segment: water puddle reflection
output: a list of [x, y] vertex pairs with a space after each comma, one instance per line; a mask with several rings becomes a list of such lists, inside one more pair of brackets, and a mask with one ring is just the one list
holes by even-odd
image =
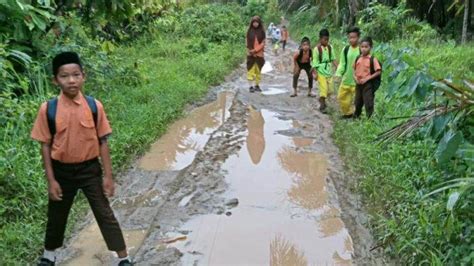
[[328, 173], [328, 161], [324, 155], [308, 152], [298, 152], [296, 148], [310, 146], [314, 140], [302, 138], [293, 138], [280, 135], [275, 132], [293, 128], [294, 122], [277, 119], [277, 114], [268, 111], [249, 109], [247, 146], [235, 156], [231, 156], [222, 167], [227, 171], [226, 179], [230, 187], [224, 196], [239, 199], [239, 206], [228, 210], [228, 215], [209, 214], [195, 217], [182, 226], [180, 230], [188, 231], [187, 240], [169, 244], [180, 249], [184, 254], [182, 261], [183, 265], [192, 265], [196, 262], [201, 265], [316, 265], [351, 264], [352, 242], [348, 232], [339, 216], [339, 210], [330, 205], [326, 180]]
[[270, 87], [265, 89], [264, 89], [262, 93], [264, 95], [275, 95], [287, 93], [288, 91], [285, 89]]
[[155, 142], [151, 147], [150, 151], [140, 160], [139, 164], [141, 168], [149, 171], [170, 170], [180, 170], [192, 163], [197, 152], [202, 149], [209, 139], [211, 134], [229, 117], [229, 110], [231, 106], [234, 95], [232, 92], [223, 92], [218, 95], [218, 100], [197, 108], [184, 118], [177, 121], [168, 129], [167, 133]]

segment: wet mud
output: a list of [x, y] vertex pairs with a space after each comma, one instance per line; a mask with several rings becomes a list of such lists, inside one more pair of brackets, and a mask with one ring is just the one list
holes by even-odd
[[[385, 265], [384, 259], [377, 254], [369, 251], [374, 244], [366, 225], [367, 219], [359, 199], [352, 189], [351, 177], [345, 173], [338, 152], [331, 139], [332, 127], [329, 118], [317, 111], [317, 98], [302, 97], [290, 98], [292, 73], [291, 50], [277, 56], [267, 53], [266, 58], [273, 70], [263, 75], [262, 93], [249, 93], [244, 64], [226, 79], [225, 83], [211, 89], [207, 98], [189, 111], [187, 115], [170, 126], [166, 134], [156, 141], [131, 169], [121, 175], [116, 197], [112, 201], [113, 209], [123, 229], [129, 251], [138, 265]], [[114, 255], [108, 251], [93, 217], [89, 214], [68, 241], [67, 248], [61, 250], [60, 262], [65, 265], [109, 265], [115, 261]], [[301, 75], [299, 85], [304, 93], [307, 82], [305, 75]], [[289, 47], [294, 50], [297, 46], [291, 42]]]

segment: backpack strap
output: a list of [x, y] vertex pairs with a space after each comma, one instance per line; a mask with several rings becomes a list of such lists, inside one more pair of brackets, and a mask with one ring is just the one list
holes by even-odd
[[54, 137], [54, 136], [56, 132], [56, 122], [55, 124], [57, 110], [58, 98], [53, 98], [47, 102], [47, 118], [49, 130], [53, 141]]
[[[56, 116], [58, 103], [58, 99], [57, 97], [52, 99], [47, 102], [47, 118], [49, 130], [52, 137], [51, 144], [53, 143], [54, 137], [56, 133]], [[85, 96], [85, 98], [90, 109], [92, 113], [93, 118], [95, 127], [97, 128], [98, 112], [98, 110], [96, 102], [94, 98], [90, 96]]]
[[329, 43], [328, 47], [329, 57], [330, 62], [332, 58], [332, 47]]
[[85, 98], [87, 102], [92, 113], [95, 127], [97, 128], [98, 112], [97, 104], [96, 103], [95, 99], [91, 96], [85, 96]]
[[356, 58], [354, 62], [354, 65], [356, 65], [361, 56], [360, 53]]
[[345, 67], [342, 75], [344, 75], [346, 73], [348, 64], [348, 54], [350, 46], [348, 45], [344, 48], [343, 55], [344, 53]]
[[318, 44], [317, 46], [319, 59], [319, 63], [322, 63], [322, 58], [323, 54], [322, 56], [323, 50], [321, 44]]

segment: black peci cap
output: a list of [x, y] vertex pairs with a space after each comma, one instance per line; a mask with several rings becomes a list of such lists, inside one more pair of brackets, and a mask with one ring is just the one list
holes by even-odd
[[75, 64], [79, 65], [82, 70], [82, 64], [78, 54], [74, 52], [62, 52], [54, 57], [52, 64], [53, 75], [56, 76], [60, 67], [67, 64]]

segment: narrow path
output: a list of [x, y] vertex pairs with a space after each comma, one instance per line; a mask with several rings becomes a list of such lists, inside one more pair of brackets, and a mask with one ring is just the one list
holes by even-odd
[[[289, 50], [277, 56], [267, 53], [266, 57], [273, 67], [272, 71], [264, 75], [263, 94], [249, 94], [243, 65], [221, 85], [212, 89], [207, 99], [198, 107], [192, 109], [186, 117], [176, 122], [123, 177], [113, 206], [122, 225], [130, 251], [139, 265], [323, 265], [380, 264], [368, 251], [373, 244], [370, 235], [363, 225], [366, 220], [356, 196], [350, 191], [349, 178], [343, 174], [341, 161], [331, 138], [331, 124], [328, 117], [318, 112], [315, 98], [308, 98], [305, 91], [297, 98], [290, 98], [292, 64]], [[96, 224], [90, 216], [69, 243], [69, 248], [62, 251], [61, 259], [67, 265], [103, 265], [113, 260], [106, 249]], [[301, 87], [306, 87], [306, 79], [302, 74]], [[289, 49], [294, 51], [296, 44], [290, 43]]]

